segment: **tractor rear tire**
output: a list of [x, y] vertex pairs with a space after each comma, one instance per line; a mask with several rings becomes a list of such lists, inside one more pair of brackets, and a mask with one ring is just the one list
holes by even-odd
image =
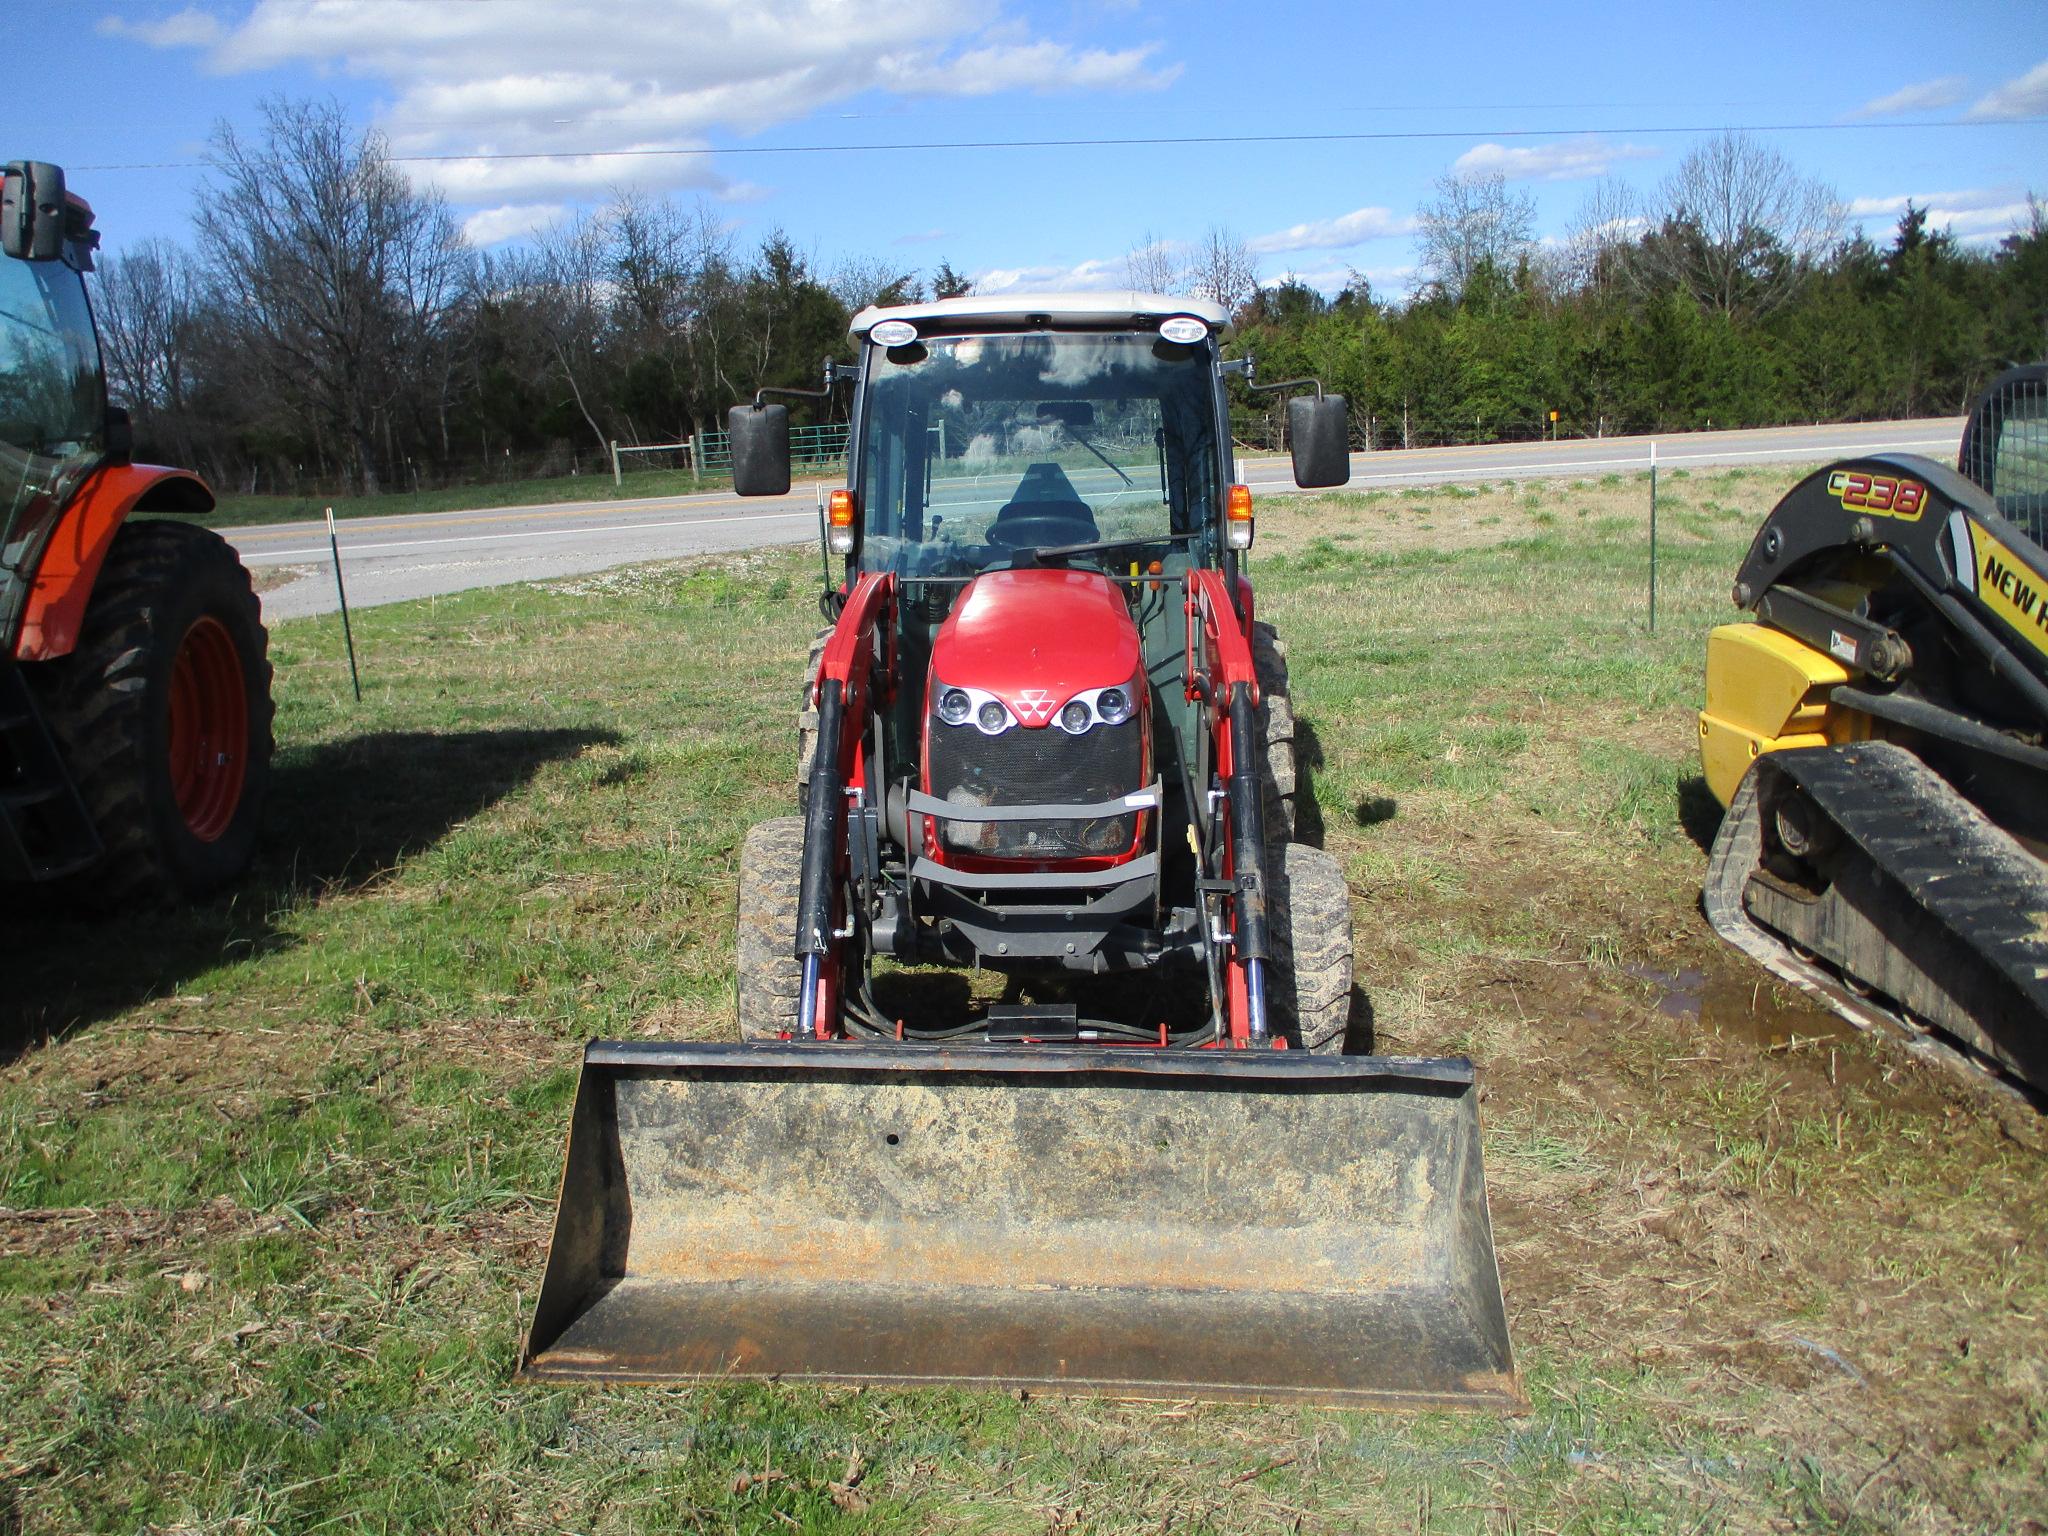
[[31, 668], [40, 706], [104, 845], [101, 861], [57, 895], [72, 904], [101, 912], [205, 896], [243, 875], [253, 856], [273, 751], [271, 679], [266, 630], [248, 572], [229, 543], [208, 529], [173, 521], [128, 522], [117, 531], [97, 578], [72, 654]]
[[1261, 700], [1256, 716], [1263, 752], [1262, 795], [1265, 817], [1265, 835], [1269, 846], [1276, 846], [1294, 837], [1297, 825], [1297, 765], [1295, 747], [1296, 726], [1291, 704], [1286, 647], [1272, 625], [1257, 621], [1252, 626], [1251, 647]]
[[804, 672], [802, 700], [798, 718], [798, 742], [796, 779], [799, 810], [808, 811], [809, 785], [816, 753], [818, 715], [814, 687], [823, 651], [833, 632], [831, 627], [819, 630], [812, 643]]
[[759, 823], [748, 832], [740, 853], [736, 950], [737, 1024], [741, 1041], [775, 1040], [795, 1030], [801, 978], [800, 966], [793, 953], [799, 903], [804, 827], [803, 817], [781, 817]]
[[1339, 861], [1327, 851], [1296, 843], [1279, 845], [1269, 881], [1269, 935], [1272, 957], [1268, 980], [1269, 1028], [1287, 1038], [1292, 1047], [1319, 1053], [1340, 1053], [1346, 1049], [1350, 1022], [1354, 956], [1349, 893]]

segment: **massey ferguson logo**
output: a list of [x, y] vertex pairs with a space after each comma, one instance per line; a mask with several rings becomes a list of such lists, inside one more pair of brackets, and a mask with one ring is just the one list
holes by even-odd
[[1034, 689], [1022, 692], [1016, 698], [1014, 706], [1020, 722], [1028, 726], [1044, 724], [1050, 720], [1054, 710], [1054, 702], [1050, 694], [1043, 690]]

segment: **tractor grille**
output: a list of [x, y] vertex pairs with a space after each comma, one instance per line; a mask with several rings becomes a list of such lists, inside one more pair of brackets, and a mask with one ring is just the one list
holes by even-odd
[[[1085, 804], [1107, 801], [1143, 788], [1142, 733], [1135, 719], [1116, 726], [1099, 725], [1076, 737], [1052, 725], [1035, 730], [1015, 726], [993, 738], [969, 725], [950, 726], [933, 716], [927, 721], [929, 794], [960, 805]], [[1136, 812], [1087, 821], [938, 822], [942, 846], [951, 852], [995, 857], [1057, 859], [1120, 853], [1129, 848], [1135, 835]]]

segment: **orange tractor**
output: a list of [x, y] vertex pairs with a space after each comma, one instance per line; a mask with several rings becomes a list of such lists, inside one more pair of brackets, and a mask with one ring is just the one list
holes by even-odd
[[238, 876], [250, 861], [272, 747], [268, 642], [247, 570], [219, 535], [181, 521], [130, 514], [199, 514], [216, 504], [207, 484], [188, 471], [131, 463], [128, 415], [110, 406], [85, 279], [98, 241], [89, 205], [67, 192], [61, 169], [35, 161], [6, 164], [0, 204], [0, 463], [6, 479], [4, 525], [0, 525], [0, 882], [45, 884], [100, 908], [205, 894]]

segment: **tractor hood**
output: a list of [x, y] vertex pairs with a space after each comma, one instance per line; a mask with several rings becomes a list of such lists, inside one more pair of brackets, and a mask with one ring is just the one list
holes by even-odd
[[937, 634], [932, 651], [932, 684], [984, 691], [1001, 700], [1025, 728], [1043, 728], [1077, 692], [1129, 683], [1141, 668], [1140, 638], [1126, 602], [1111, 581], [1095, 571], [1025, 569], [994, 571], [977, 577], [967, 588]]

